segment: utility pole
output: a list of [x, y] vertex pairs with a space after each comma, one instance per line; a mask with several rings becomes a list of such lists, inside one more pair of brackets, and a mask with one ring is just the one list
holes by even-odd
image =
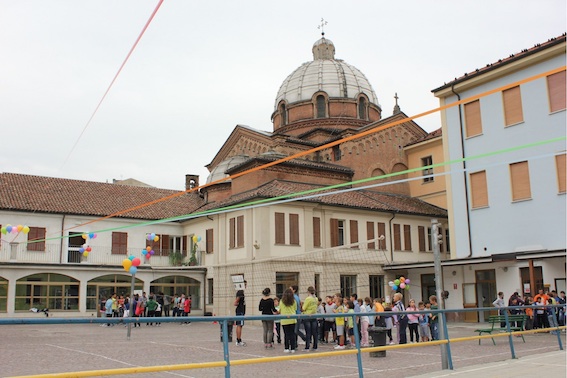
[[[441, 262], [440, 249], [440, 244], [442, 244], [442, 236], [439, 232], [439, 228], [440, 226], [437, 219], [431, 219], [431, 235], [434, 257], [434, 266], [436, 290], [436, 295], [439, 309], [444, 309]], [[444, 314], [438, 313], [438, 330], [439, 340], [442, 340], [446, 338], [444, 327], [445, 318]], [[442, 343], [441, 347], [442, 369], [447, 371], [448, 367], [448, 362], [447, 345]]]

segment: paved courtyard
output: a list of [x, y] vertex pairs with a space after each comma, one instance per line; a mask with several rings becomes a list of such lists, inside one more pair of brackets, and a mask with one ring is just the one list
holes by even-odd
[[[131, 339], [127, 340], [127, 329], [122, 325], [102, 327], [98, 324], [0, 325], [0, 377], [133, 367], [219, 361], [223, 361], [223, 346], [220, 340], [218, 324], [194, 322], [188, 325], [165, 323], [160, 327], [143, 325], [138, 328], [132, 328]], [[339, 377], [358, 376], [357, 359], [355, 354], [308, 359], [300, 359], [231, 367], [231, 377]], [[368, 352], [361, 354], [365, 377], [385, 377], [392, 378], [413, 376], [436, 372], [443, 373], [441, 365], [440, 346], [424, 346], [415, 343], [413, 348], [388, 350], [386, 357], [371, 357]], [[450, 344], [455, 370], [475, 365], [491, 363], [512, 359], [507, 336], [496, 339], [495, 347], [489, 338], [482, 340], [482, 346], [475, 340]], [[284, 354], [281, 344], [271, 351], [263, 348], [261, 323], [249, 322], [244, 326], [243, 339], [248, 345], [244, 347], [235, 346], [233, 342], [229, 347], [230, 359], [236, 360], [262, 357], [316, 355], [322, 352], [333, 352], [332, 345], [321, 344], [318, 351], [306, 353], [300, 349], [295, 355]], [[526, 343], [520, 338], [514, 338], [514, 347], [518, 358], [551, 353], [556, 356], [559, 349], [556, 336], [546, 333], [525, 335]], [[134, 377], [221, 377], [225, 375], [224, 368], [211, 368], [122, 375]], [[449, 332], [451, 338], [472, 336], [478, 324], [450, 323]], [[563, 344], [566, 339], [562, 333]]]

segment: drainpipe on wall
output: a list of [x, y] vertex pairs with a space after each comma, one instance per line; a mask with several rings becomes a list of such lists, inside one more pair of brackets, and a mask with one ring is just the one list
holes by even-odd
[[61, 228], [60, 249], [60, 262], [61, 264], [64, 263], [63, 260], [63, 249], [64, 233], [65, 227], [64, 227], [66, 215], [64, 213], [62, 217]]
[[395, 213], [392, 213], [392, 216], [389, 221], [389, 237], [390, 245], [391, 259], [391, 263], [393, 263], [394, 259], [393, 243], [392, 222], [396, 215]]
[[[467, 226], [469, 248], [469, 252], [466, 258], [470, 258], [472, 255], [472, 239], [471, 230], [470, 215], [469, 200], [468, 183], [468, 179], [466, 169], [466, 161], [462, 161], [463, 168], [463, 172], [465, 199], [466, 210]], [[465, 156], [464, 129], [464, 127], [462, 112], [462, 104], [459, 104], [458, 107], [460, 130], [460, 137], [462, 157], [464, 160]], [[451, 87], [451, 91], [456, 95], [459, 102], [461, 99], [460, 95], [454, 90], [454, 83]]]

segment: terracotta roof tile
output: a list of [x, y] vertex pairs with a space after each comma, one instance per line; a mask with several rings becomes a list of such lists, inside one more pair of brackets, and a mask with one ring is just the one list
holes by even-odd
[[[380, 211], [428, 216], [443, 217], [447, 217], [447, 212], [446, 210], [412, 197], [397, 194], [383, 193], [366, 190], [358, 190], [354, 191], [332, 194], [301, 200], [303, 201], [320, 203], [328, 205]], [[210, 210], [261, 199], [270, 198], [321, 188], [324, 186], [279, 180], [274, 180], [255, 189], [232, 196], [226, 200], [209, 204], [199, 210]], [[328, 193], [338, 190], [328, 190], [315, 193]]]
[[[140, 187], [76, 180], [8, 173], [0, 173], [0, 210], [96, 216], [106, 216], [150, 202], [179, 193], [178, 191], [146, 187]], [[148, 219], [162, 219], [193, 212], [204, 204], [204, 200], [195, 192], [180, 195], [164, 201], [119, 215], [123, 218]]]
[[500, 59], [496, 62], [490, 63], [483, 67], [478, 68], [473, 71], [466, 73], [462, 76], [451, 81], [437, 88], [432, 90], [433, 93], [469, 79], [510, 63], [553, 46], [561, 43], [565, 43], [566, 39], [566, 34], [564, 33], [560, 36], [551, 38], [546, 42], [537, 44], [530, 48], [526, 49], [514, 54], [510, 54], [508, 57]]

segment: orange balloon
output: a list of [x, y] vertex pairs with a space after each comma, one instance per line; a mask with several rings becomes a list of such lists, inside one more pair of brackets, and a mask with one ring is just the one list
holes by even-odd
[[147, 252], [150, 252], [152, 248], [149, 246], [147, 246], [146, 249]]

